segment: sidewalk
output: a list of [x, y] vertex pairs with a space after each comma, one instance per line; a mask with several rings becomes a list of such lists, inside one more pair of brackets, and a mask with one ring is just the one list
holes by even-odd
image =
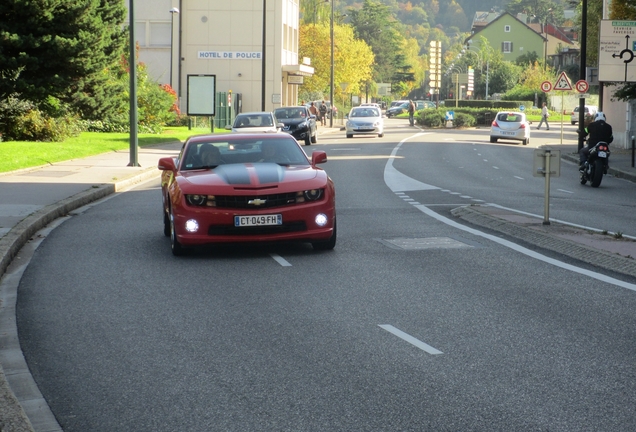
[[[138, 149], [138, 167], [129, 167], [129, 151], [112, 152], [83, 159], [62, 162], [47, 166], [0, 175], [0, 277], [4, 276], [12, 260], [35, 233], [56, 219], [86, 204], [154, 177], [159, 178], [160, 171], [156, 168], [159, 158], [177, 154], [181, 146], [179, 142]], [[32, 379], [22, 356], [15, 327], [15, 301], [18, 293], [0, 293], [0, 431], [51, 431], [60, 430], [45, 401], [32, 395], [40, 393]], [[631, 166], [632, 155], [630, 150], [612, 149], [609, 174], [636, 182], [636, 169]], [[492, 226], [510, 225], [521, 226], [511, 215], [496, 214], [483, 210], [477, 218], [473, 212], [458, 215], [474, 223], [486, 218]], [[589, 253], [589, 248], [604, 248], [597, 242], [589, 240], [589, 233], [569, 233], [566, 240], [562, 235], [548, 234], [553, 242], [567, 241], [569, 246], [578, 244]], [[555, 145], [561, 152], [561, 158], [578, 163], [575, 145]], [[335, 124], [333, 128], [319, 127], [319, 134], [339, 131], [341, 127]], [[520, 230], [509, 230], [508, 234], [514, 236]], [[24, 382], [25, 374], [30, 380]]]

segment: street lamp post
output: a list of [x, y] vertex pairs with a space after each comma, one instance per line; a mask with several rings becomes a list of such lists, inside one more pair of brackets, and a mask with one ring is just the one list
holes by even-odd
[[334, 8], [335, 0], [331, 0], [331, 6], [330, 29], [331, 54], [330, 89], [330, 101], [331, 105], [330, 122], [330, 127], [333, 127], [333, 120], [335, 103], [334, 98]]
[[169, 83], [172, 88], [174, 88], [173, 81], [173, 67], [174, 59], [173, 55], [174, 37], [174, 15], [180, 13], [179, 8], [174, 7], [170, 9], [171, 19], [171, 31], [170, 54], [170, 70]]

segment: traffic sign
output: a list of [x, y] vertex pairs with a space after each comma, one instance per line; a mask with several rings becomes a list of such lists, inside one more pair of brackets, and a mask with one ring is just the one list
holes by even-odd
[[599, 51], [598, 61], [599, 63], [599, 81], [632, 82], [636, 82], [636, 47], [634, 43], [636, 39], [636, 21], [618, 20], [601, 20], [600, 30]]
[[519, 108], [519, 109], [522, 113], [525, 109], [525, 106], [524, 105], [520, 105]]
[[542, 91], [547, 93], [548, 92], [552, 89], [552, 83], [548, 81], [545, 81], [541, 83], [541, 89]]
[[575, 86], [576, 90], [580, 93], [585, 93], [588, 91], [589, 87], [589, 85], [587, 81], [585, 80], [580, 80], [576, 82]]
[[554, 86], [554, 90], [572, 90], [572, 87], [570, 82], [565, 72], [561, 72], [561, 73]]

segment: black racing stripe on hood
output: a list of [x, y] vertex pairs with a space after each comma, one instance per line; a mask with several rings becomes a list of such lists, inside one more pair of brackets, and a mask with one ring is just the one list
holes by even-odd
[[232, 185], [236, 185], [243, 184], [248, 185], [251, 183], [249, 173], [246, 166], [239, 164], [231, 164], [229, 165], [222, 165], [218, 166], [215, 170], [216, 174], [224, 180], [228, 184]]
[[260, 184], [277, 183], [283, 180], [284, 174], [284, 169], [277, 164], [273, 163], [259, 163], [254, 165], [255, 171]]

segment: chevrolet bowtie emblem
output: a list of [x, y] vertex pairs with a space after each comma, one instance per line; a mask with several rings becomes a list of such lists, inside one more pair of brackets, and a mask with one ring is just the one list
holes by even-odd
[[253, 205], [258, 206], [265, 204], [267, 201], [268, 200], [256, 199], [252, 199], [254, 200], [249, 200], [248, 203], [249, 205]]

